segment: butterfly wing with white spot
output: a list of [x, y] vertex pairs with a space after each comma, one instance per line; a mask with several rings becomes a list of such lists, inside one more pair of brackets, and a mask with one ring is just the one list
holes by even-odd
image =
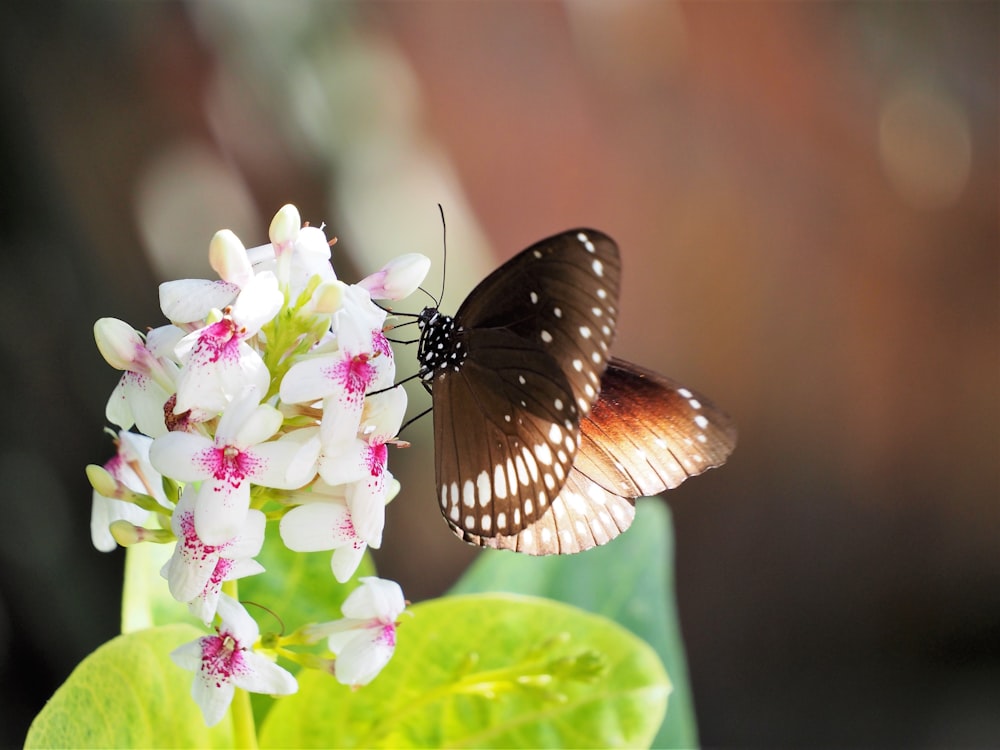
[[458, 534], [486, 536], [517, 533], [544, 514], [566, 480], [577, 452], [578, 416], [572, 408], [570, 385], [556, 363], [540, 346], [502, 329], [476, 329], [455, 334], [468, 353], [459, 367], [439, 372], [433, 383], [436, 475], [441, 512]]
[[596, 396], [614, 337], [620, 282], [620, 259], [617, 245], [607, 235], [592, 229], [574, 229], [540, 241], [515, 256], [483, 280], [466, 299], [455, 316], [456, 324], [467, 329], [502, 328], [539, 345], [554, 358], [570, 383], [575, 404], [581, 414], [586, 414]]
[[574, 467], [588, 478], [613, 493], [629, 497], [649, 496], [676, 487], [685, 480], [724, 463], [736, 445], [736, 429], [733, 420], [706, 398], [657, 373], [613, 357], [602, 381], [602, 390], [587, 422], [581, 426], [581, 444]]
[[722, 464], [736, 445], [736, 429], [731, 419], [703, 397], [658, 374], [622, 360], [612, 359], [603, 377], [601, 393], [590, 414], [580, 422], [580, 445], [576, 460], [565, 485], [548, 512], [516, 534], [485, 537], [464, 533], [453, 525], [453, 530], [472, 544], [532, 554], [570, 554], [604, 544], [625, 531], [634, 520], [634, 499], [674, 488], [685, 479]]

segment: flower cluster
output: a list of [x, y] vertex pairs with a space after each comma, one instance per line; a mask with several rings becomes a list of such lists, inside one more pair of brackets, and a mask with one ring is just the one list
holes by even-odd
[[[123, 373], [107, 405], [106, 416], [117, 428], [117, 454], [103, 467], [88, 467], [94, 494], [91, 530], [94, 545], [101, 550], [147, 541], [175, 543], [173, 554], [161, 571], [172, 595], [215, 632], [175, 651], [174, 661], [197, 672], [193, 692], [209, 725], [220, 720], [236, 687], [273, 694], [295, 692], [295, 678], [263, 654], [256, 623], [232, 594], [232, 580], [265, 572], [257, 560], [271, 520], [286, 547], [294, 551], [333, 550], [331, 565], [336, 581], [347, 582], [355, 573], [367, 547], [380, 547], [386, 505], [399, 489], [387, 467], [388, 445], [395, 442], [407, 406], [405, 390], [394, 387], [394, 356], [384, 333], [387, 314], [373, 299], [398, 300], [414, 292], [428, 270], [430, 260], [419, 254], [404, 255], [355, 285], [339, 281], [330, 263], [331, 245], [321, 228], [302, 225], [296, 208], [283, 206], [270, 225], [270, 244], [248, 250], [228, 229], [217, 233], [210, 245], [210, 262], [219, 280], [177, 280], [160, 285], [160, 306], [169, 323], [143, 335], [121, 320], [106, 318], [95, 323], [96, 343], [107, 362]], [[342, 606], [345, 619], [306, 628], [289, 641], [302, 644], [327, 636], [336, 658], [331, 671], [345, 684], [364, 685], [387, 663], [395, 643], [395, 621], [406, 605], [397, 583], [366, 577]], [[269, 640], [273, 652], [289, 655]]]

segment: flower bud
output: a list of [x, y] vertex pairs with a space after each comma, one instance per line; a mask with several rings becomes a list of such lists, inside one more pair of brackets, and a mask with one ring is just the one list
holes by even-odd
[[335, 279], [334, 281], [322, 282], [317, 288], [313, 294], [311, 301], [312, 311], [316, 314], [331, 314], [339, 310], [343, 306], [344, 290], [345, 284]]
[[94, 334], [96, 343], [102, 355], [111, 366], [119, 370], [135, 370], [137, 361], [145, 348], [141, 336], [129, 325], [118, 319], [108, 317], [99, 319], [94, 326]]
[[117, 497], [119, 485], [115, 478], [103, 467], [95, 464], [91, 464], [86, 467], [86, 473], [89, 481], [93, 489], [103, 496], [109, 498], [113, 498]]
[[253, 270], [246, 250], [243, 244], [231, 230], [225, 229], [217, 232], [212, 239], [209, 248], [209, 258], [211, 267], [218, 273], [219, 277], [225, 281], [235, 284], [241, 288], [247, 284], [253, 276]]
[[286, 204], [276, 213], [269, 227], [269, 237], [279, 255], [283, 248], [292, 246], [298, 237], [301, 227], [301, 219], [298, 210], [294, 205]]
[[416, 290], [425, 277], [430, 267], [430, 258], [418, 253], [409, 253], [398, 257], [388, 263], [379, 271], [360, 281], [357, 285], [369, 291], [371, 298], [393, 300], [397, 300], [407, 297]]

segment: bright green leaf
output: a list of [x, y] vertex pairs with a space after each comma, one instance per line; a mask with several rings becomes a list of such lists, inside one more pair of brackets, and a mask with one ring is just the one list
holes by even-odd
[[[321, 672], [301, 672], [299, 693], [277, 701], [262, 727], [260, 747], [631, 747], [649, 745], [662, 719], [671, 686], [659, 660], [650, 647], [615, 623], [568, 606], [541, 599], [504, 594], [446, 598], [414, 605], [399, 627], [396, 655], [375, 682], [354, 692]], [[561, 674], [560, 670], [569, 671], [546, 682], [539, 674]], [[587, 679], [597, 667], [603, 673], [596, 679]]]
[[211, 729], [206, 728], [200, 710], [190, 695], [193, 674], [177, 667], [168, 656], [173, 649], [205, 633], [187, 625], [170, 625], [119, 636], [98, 649], [83, 661], [56, 692], [32, 723], [25, 744], [25, 748], [125, 748], [228, 747], [232, 745], [230, 724], [225, 720]]
[[674, 546], [670, 511], [665, 503], [656, 499], [639, 499], [635, 522], [626, 533], [609, 544], [577, 555], [536, 557], [501, 551], [484, 551], [448, 594], [504, 591], [541, 596], [568, 603], [615, 620], [654, 647], [666, 667], [674, 688], [665, 720], [654, 742], [655, 747], [692, 747], [697, 745], [697, 730], [675, 600], [673, 569]]

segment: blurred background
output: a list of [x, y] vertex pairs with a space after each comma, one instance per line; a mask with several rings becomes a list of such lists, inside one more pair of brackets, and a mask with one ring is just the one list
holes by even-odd
[[[334, 261], [340, 277], [352, 282], [401, 252], [420, 251], [434, 258], [429, 289], [441, 280], [439, 202], [448, 214], [448, 310], [490, 269], [540, 237], [580, 224], [609, 232], [622, 247], [625, 279], [616, 352], [704, 391], [736, 417], [741, 441], [729, 464], [668, 494], [676, 523], [679, 602], [702, 741], [707, 746], [836, 745], [977, 746], [1000, 739], [1000, 362], [998, 142], [1000, 7], [994, 3], [694, 3], [632, 0], [552, 3], [5, 3], [0, 9], [0, 90], [2, 382], [7, 426], [0, 443], [4, 520], [0, 544], [0, 745], [19, 745], [31, 718], [79, 660], [117, 632], [122, 553], [100, 554], [89, 545], [90, 492], [82, 467], [110, 456], [102, 410], [118, 375], [99, 358], [90, 328], [98, 316], [118, 316], [140, 328], [161, 324], [155, 285], [167, 278], [208, 276], [207, 244], [215, 229], [230, 227], [249, 245], [264, 243], [269, 218], [286, 201], [339, 238]], [[390, 507], [379, 565], [414, 601], [440, 594], [475, 553], [453, 538], [434, 508], [428, 419], [390, 464], [405, 488]], [[416, 369], [413, 349], [400, 353], [400, 374]]]

